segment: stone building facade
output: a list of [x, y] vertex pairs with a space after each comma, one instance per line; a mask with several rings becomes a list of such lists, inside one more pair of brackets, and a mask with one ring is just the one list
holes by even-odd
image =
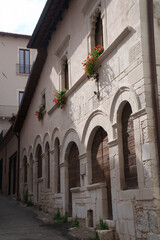
[[[76, 217], [90, 227], [95, 226], [101, 218], [114, 226], [118, 235], [121, 240], [137, 239], [160, 239], [160, 206], [159, 183], [159, 166], [157, 130], [153, 101], [152, 83], [150, 63], [150, 52], [148, 20], [148, 0], [112, 0], [52, 1], [48, 0], [38, 23], [29, 42], [28, 47], [37, 49], [38, 54], [25, 91], [24, 100], [20, 108], [14, 127], [14, 131], [18, 132], [20, 137], [20, 194], [22, 198], [24, 189], [28, 189], [30, 197], [35, 204], [41, 205], [43, 209], [55, 214], [59, 208], [62, 214], [68, 212], [70, 216]], [[96, 66], [97, 80], [90, 80], [85, 76], [83, 67], [81, 63], [87, 58], [88, 53], [96, 44], [101, 44], [105, 47]], [[159, 22], [160, 14], [159, 10], [160, 1], [154, 1], [154, 20], [156, 45], [156, 57], [157, 81], [160, 82], [159, 75], [160, 60], [159, 55], [159, 43], [160, 29]], [[53, 102], [55, 90], [67, 88], [66, 97], [66, 104], [62, 110]], [[40, 105], [44, 106], [42, 119], [38, 120], [35, 114]]]

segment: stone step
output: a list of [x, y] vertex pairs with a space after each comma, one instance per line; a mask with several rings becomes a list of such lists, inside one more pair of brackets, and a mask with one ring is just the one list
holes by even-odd
[[115, 240], [115, 237], [114, 230], [97, 230], [98, 234], [100, 240]]

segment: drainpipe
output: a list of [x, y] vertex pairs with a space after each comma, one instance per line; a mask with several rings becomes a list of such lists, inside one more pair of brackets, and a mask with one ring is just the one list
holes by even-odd
[[154, 21], [153, 4], [153, 0], [147, 0], [148, 21], [148, 31], [149, 47], [150, 61], [151, 79], [152, 96], [153, 108], [154, 115], [155, 121], [155, 131], [157, 143], [158, 156], [159, 160], [159, 167], [160, 165], [160, 116], [159, 109], [158, 90], [158, 83], [157, 78], [156, 63], [155, 44], [154, 25]]
[[15, 133], [16, 136], [18, 141], [17, 157], [17, 164], [18, 162], [17, 166], [18, 164], [17, 169], [17, 201], [19, 198], [19, 179], [20, 165], [20, 134], [19, 133]]

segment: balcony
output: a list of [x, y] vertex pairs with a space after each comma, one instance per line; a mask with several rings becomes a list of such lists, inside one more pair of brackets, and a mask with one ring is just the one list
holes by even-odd
[[24, 65], [20, 64], [16, 64], [16, 74], [22, 74], [29, 75], [31, 70], [31, 65], [26, 65], [28, 64]]
[[19, 107], [17, 106], [4, 105], [0, 105], [0, 118], [3, 119], [10, 118], [14, 115], [16, 115]]

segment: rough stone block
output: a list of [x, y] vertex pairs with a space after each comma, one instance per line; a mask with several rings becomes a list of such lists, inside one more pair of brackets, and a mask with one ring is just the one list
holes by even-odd
[[129, 236], [133, 236], [134, 238], [135, 234], [135, 230], [134, 221], [128, 220], [127, 223]]
[[145, 143], [147, 144], [143, 144], [142, 147], [142, 158], [143, 160], [147, 160], [150, 159], [150, 154], [149, 143]]
[[148, 212], [145, 210], [139, 210], [137, 214], [136, 219], [137, 228], [141, 233], [141, 231], [145, 233], [145, 232], [149, 232], [149, 227], [148, 216]]
[[114, 232], [111, 230], [97, 230], [100, 240], [107, 240], [105, 239], [110, 240], [114, 240]]
[[147, 236], [147, 240], [160, 240], [160, 235], [155, 234], [151, 233], [148, 233]]
[[150, 227], [150, 231], [154, 233], [159, 233], [158, 227], [157, 216], [157, 215], [154, 211], [150, 211], [149, 214], [149, 219]]
[[131, 202], [125, 202], [118, 204], [117, 209], [118, 213], [118, 217], [122, 219], [126, 219], [131, 220], [134, 218], [133, 215], [133, 207]]

